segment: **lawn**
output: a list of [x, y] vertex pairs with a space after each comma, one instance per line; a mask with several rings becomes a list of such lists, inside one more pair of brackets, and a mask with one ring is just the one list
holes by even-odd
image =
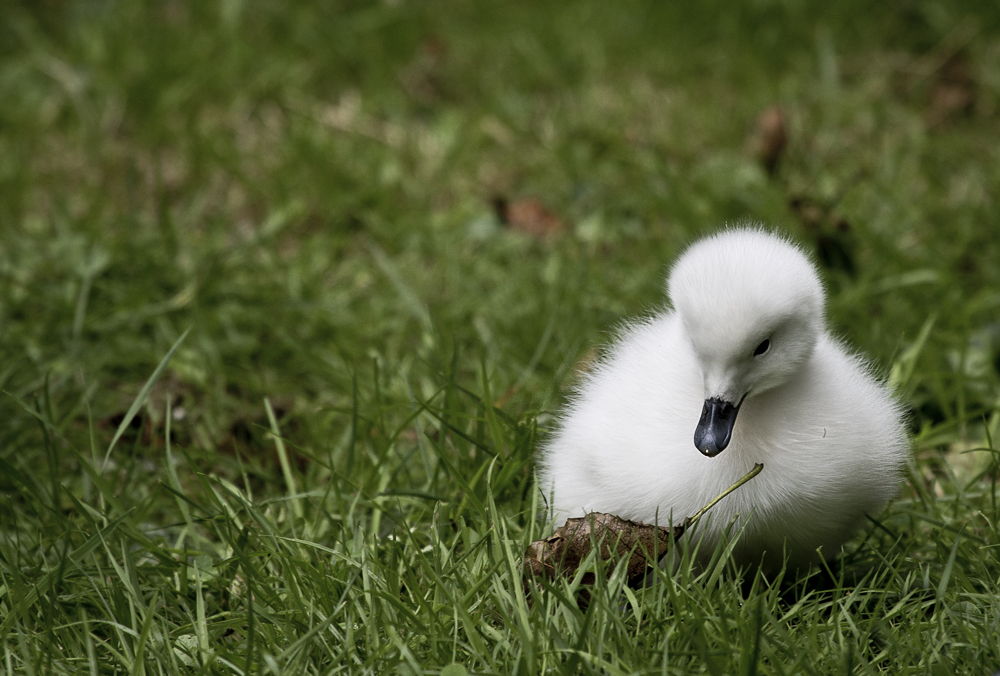
[[[5, 674], [883, 674], [990, 674], [1000, 669], [1000, 514], [997, 504], [1000, 402], [1000, 8], [968, 0], [704, 3], [411, 0], [308, 2], [301, 0], [13, 0], [0, 6], [0, 673]], [[831, 567], [770, 578], [726, 566], [691, 569], [689, 545], [643, 589], [628, 589], [621, 567], [577, 605], [578, 578], [526, 589], [520, 563], [527, 543], [549, 532], [534, 481], [534, 455], [576, 379], [623, 320], [661, 309], [669, 262], [699, 235], [745, 219], [765, 222], [815, 251], [829, 295], [829, 327], [872, 359], [909, 409], [914, 461], [898, 498], [851, 541]]]

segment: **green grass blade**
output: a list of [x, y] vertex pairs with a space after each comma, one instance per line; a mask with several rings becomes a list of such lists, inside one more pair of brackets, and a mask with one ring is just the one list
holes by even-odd
[[174, 354], [191, 330], [190, 326], [178, 338], [163, 358], [136, 397], [119, 425], [105, 454], [100, 471], [103, 473], [112, 452], [115, 446], [147, 399], [151, 390], [166, 368]]

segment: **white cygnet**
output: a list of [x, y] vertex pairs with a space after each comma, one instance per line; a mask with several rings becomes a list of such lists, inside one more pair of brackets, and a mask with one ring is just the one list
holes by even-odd
[[784, 238], [760, 229], [742, 228], [719, 232], [690, 246], [671, 269], [666, 286], [673, 310], [627, 325], [606, 356], [583, 380], [563, 412], [559, 428], [541, 451], [539, 480], [555, 524], [596, 511], [647, 523], [680, 524], [761, 462], [763, 472], [718, 503], [694, 531], [700, 559], [710, 556], [734, 518], [734, 532], [745, 526], [732, 552], [735, 562], [777, 569], [786, 559], [794, 567], [838, 555], [842, 544], [865, 522], [865, 514], [875, 516], [897, 492], [909, 451], [900, 406], [869, 366], [825, 330], [824, 292], [815, 267], [799, 247]]

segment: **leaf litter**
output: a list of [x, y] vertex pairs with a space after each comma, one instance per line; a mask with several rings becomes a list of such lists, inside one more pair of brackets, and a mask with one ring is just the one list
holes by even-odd
[[[597, 546], [599, 559], [605, 561], [627, 557], [626, 576], [628, 585], [633, 588], [642, 586], [647, 575], [669, 550], [671, 546], [705, 514], [721, 500], [751, 480], [763, 470], [763, 464], [757, 463], [749, 472], [695, 514], [686, 518], [682, 524], [671, 527], [632, 521], [612, 514], [593, 512], [582, 517], [569, 519], [548, 538], [534, 541], [527, 547], [524, 560], [524, 574], [526, 583], [539, 578], [573, 577]], [[586, 571], [581, 580], [584, 586], [591, 586], [597, 578], [594, 572]], [[609, 566], [607, 570], [609, 577], [614, 567]]]

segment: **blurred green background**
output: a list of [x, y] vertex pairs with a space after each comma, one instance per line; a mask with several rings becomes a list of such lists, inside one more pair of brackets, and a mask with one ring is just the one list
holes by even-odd
[[[411, 2], [9, 0], [0, 5], [0, 387], [0, 568], [7, 663], [56, 670], [53, 645], [87, 663], [123, 669], [223, 669], [207, 648], [209, 632], [254, 663], [243, 606], [212, 596], [200, 610], [183, 580], [203, 569], [222, 590], [235, 584], [234, 542], [217, 520], [257, 537], [250, 506], [217, 506], [210, 481], [223, 481], [253, 505], [279, 504], [270, 527], [308, 533], [351, 560], [360, 542], [381, 556], [397, 529], [430, 533], [449, 520], [486, 533], [488, 495], [521, 538], [532, 534], [532, 456], [575, 376], [623, 319], [662, 308], [664, 271], [686, 244], [727, 224], [751, 219], [787, 233], [817, 255], [828, 288], [831, 329], [872, 358], [910, 408], [917, 462], [905, 492], [913, 560], [928, 562], [925, 587], [965, 564], [996, 580], [996, 549], [950, 549], [940, 534], [964, 529], [989, 543], [995, 516], [996, 452], [965, 452], [993, 443], [1000, 412], [1000, 5], [973, 1], [811, 2]], [[96, 584], [46, 596], [53, 570], [124, 563], [136, 551], [130, 642], [154, 635], [206, 637], [187, 663], [109, 642], [89, 649], [79, 612], [115, 615]], [[449, 646], [378, 652], [377, 630], [349, 664], [376, 672], [448, 664]], [[544, 642], [569, 629], [535, 629], [511, 640], [511, 663], [467, 647], [471, 671], [546, 671], [526, 636]], [[979, 599], [988, 620], [945, 663], [950, 670], [1000, 657], [997, 607]], [[894, 644], [904, 654], [957, 638], [944, 632], [929, 640], [916, 619], [912, 635]], [[120, 547], [79, 550], [117, 518]], [[278, 656], [310, 621], [256, 644]], [[142, 385], [187, 328], [191, 329], [146, 397]], [[398, 566], [418, 565], [423, 540], [400, 544]], [[893, 661], [864, 646], [850, 649], [879, 670]], [[472, 605], [483, 568], [455, 596]], [[828, 655], [788, 639], [788, 655]], [[615, 668], [640, 670], [652, 653], [634, 647], [636, 662]], [[181, 494], [206, 510], [192, 522]], [[148, 600], [177, 595], [170, 612]], [[333, 596], [356, 592], [347, 579]]]
[[[893, 3], [880, 7], [761, 2], [733, 5], [486, 3], [93, 2], [16, 3], [5, 11], [0, 89], [0, 217], [2, 223], [4, 387], [21, 394], [82, 375], [102, 402], [107, 389], [144, 378], [182, 329], [195, 328], [172, 368], [211, 419], [264, 395], [301, 398], [301, 404], [344, 402], [354, 372], [369, 373], [372, 358], [396, 373], [446, 339], [485, 355], [510, 383], [532, 384], [519, 401], [522, 408], [554, 403], [548, 391], [564, 360], [574, 358], [619, 318], [659, 305], [664, 268], [683, 244], [726, 223], [750, 218], [793, 234], [826, 262], [833, 326], [885, 364], [934, 312], [940, 329], [971, 335], [997, 315], [997, 121], [1000, 12], [976, 12], [976, 3]], [[760, 161], [758, 116], [777, 106], [783, 121], [785, 148]], [[945, 350], [935, 350], [926, 366], [945, 367]], [[949, 406], [927, 392], [932, 416]]]

